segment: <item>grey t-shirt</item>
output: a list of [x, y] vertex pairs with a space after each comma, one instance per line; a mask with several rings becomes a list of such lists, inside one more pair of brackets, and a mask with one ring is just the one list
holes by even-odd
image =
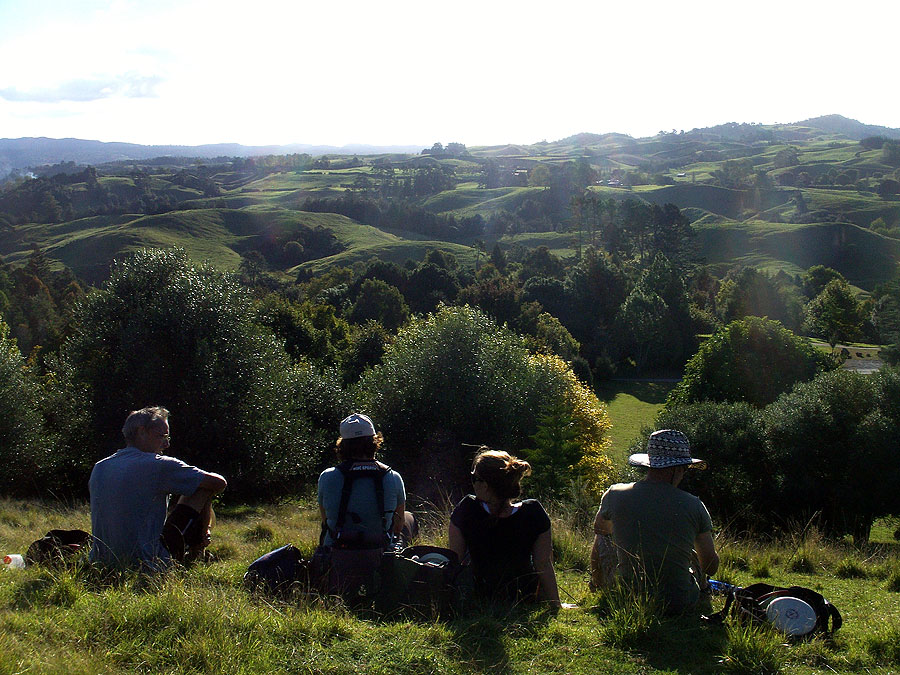
[[712, 525], [708, 510], [699, 498], [667, 483], [639, 481], [635, 483], [613, 485], [603, 496], [599, 510], [601, 516], [613, 522], [613, 537], [617, 550], [619, 574], [628, 581], [641, 580], [647, 582], [651, 590], [656, 589], [671, 610], [677, 611], [696, 603], [700, 591], [691, 570], [691, 559], [695, 537], [711, 530]]
[[92, 527], [94, 542], [90, 555], [92, 561], [118, 567], [126, 567], [141, 563], [152, 569], [162, 569], [170, 563], [170, 556], [160, 541], [160, 535], [165, 521], [168, 495], [172, 493], [191, 495], [197, 490], [204, 476], [203, 471], [176, 458], [143, 452], [130, 445], [95, 464], [89, 480]]

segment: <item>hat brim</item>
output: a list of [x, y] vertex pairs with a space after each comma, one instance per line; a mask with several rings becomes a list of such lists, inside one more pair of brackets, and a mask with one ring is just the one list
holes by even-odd
[[651, 468], [667, 468], [675, 466], [686, 466], [693, 469], [703, 470], [707, 468], [707, 464], [705, 460], [694, 458], [681, 458], [653, 457], [651, 462], [651, 456], [647, 453], [636, 453], [629, 456], [628, 461], [628, 465]]

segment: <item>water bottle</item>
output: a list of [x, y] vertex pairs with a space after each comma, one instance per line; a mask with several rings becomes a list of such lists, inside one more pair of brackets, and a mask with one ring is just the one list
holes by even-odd
[[25, 562], [23, 556], [19, 554], [8, 554], [3, 557], [3, 565], [4, 569], [23, 569], [25, 566]]
[[736, 589], [737, 587], [731, 584], [711, 579], [709, 579], [708, 582], [710, 589], [713, 593], [719, 594], [723, 594], [728, 593]]

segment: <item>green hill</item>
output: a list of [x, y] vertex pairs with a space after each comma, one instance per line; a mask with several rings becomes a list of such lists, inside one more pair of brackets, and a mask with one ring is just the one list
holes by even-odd
[[843, 223], [818, 223], [798, 225], [779, 224], [760, 221], [738, 222], [711, 218], [694, 222], [700, 252], [705, 260], [723, 271], [735, 263], [762, 268], [774, 272], [782, 269], [791, 274], [800, 274], [813, 265], [821, 264], [838, 270], [853, 284], [861, 288], [870, 289], [894, 276], [900, 256], [900, 241], [882, 236], [855, 225]]
[[[833, 115], [793, 124], [763, 125], [734, 123], [637, 139], [619, 134], [577, 134], [555, 142], [473, 148], [458, 156], [423, 155], [333, 156], [315, 160], [307, 155], [225, 158], [205, 163], [173, 158], [119, 162], [89, 169], [73, 164], [42, 168], [38, 179], [8, 183], [0, 189], [0, 255], [13, 264], [23, 263], [34, 244], [90, 281], [104, 277], [111, 258], [139, 247], [176, 245], [223, 268], [234, 269], [249, 250], [261, 251], [275, 274], [292, 274], [297, 264], [314, 271], [380, 256], [402, 263], [408, 257], [419, 259], [429, 247], [442, 247], [472, 265], [475, 239], [511, 247], [544, 245], [564, 256], [577, 249], [569, 203], [586, 184], [602, 198], [637, 199], [659, 205], [674, 203], [694, 220], [703, 257], [721, 269], [737, 263], [798, 272], [813, 264], [832, 265], [863, 289], [889, 276], [898, 256], [898, 241], [881, 235], [900, 235], [900, 203], [889, 187], [900, 178], [900, 160], [883, 139], [900, 137], [900, 131], [873, 127]], [[307, 199], [317, 200], [320, 211], [342, 197], [379, 203], [377, 214], [349, 206], [333, 209], [351, 216], [303, 212]], [[301, 244], [303, 252], [290, 261], [279, 253], [289, 239]], [[467, 221], [480, 215], [487, 224], [482, 234]], [[531, 173], [538, 166], [551, 176], [536, 181]], [[866, 230], [876, 222], [879, 234]]]

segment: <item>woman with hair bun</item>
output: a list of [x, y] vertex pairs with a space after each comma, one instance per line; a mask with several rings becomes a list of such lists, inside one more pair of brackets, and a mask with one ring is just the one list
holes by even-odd
[[449, 533], [450, 548], [464, 561], [468, 554], [477, 592], [481, 596], [513, 600], [535, 598], [549, 603], [556, 608], [561, 607], [552, 558], [550, 517], [536, 499], [516, 501], [521, 492], [521, 479], [531, 473], [530, 464], [505, 452], [492, 450], [482, 445], [474, 460], [471, 473], [474, 493], [464, 497], [451, 514]]

